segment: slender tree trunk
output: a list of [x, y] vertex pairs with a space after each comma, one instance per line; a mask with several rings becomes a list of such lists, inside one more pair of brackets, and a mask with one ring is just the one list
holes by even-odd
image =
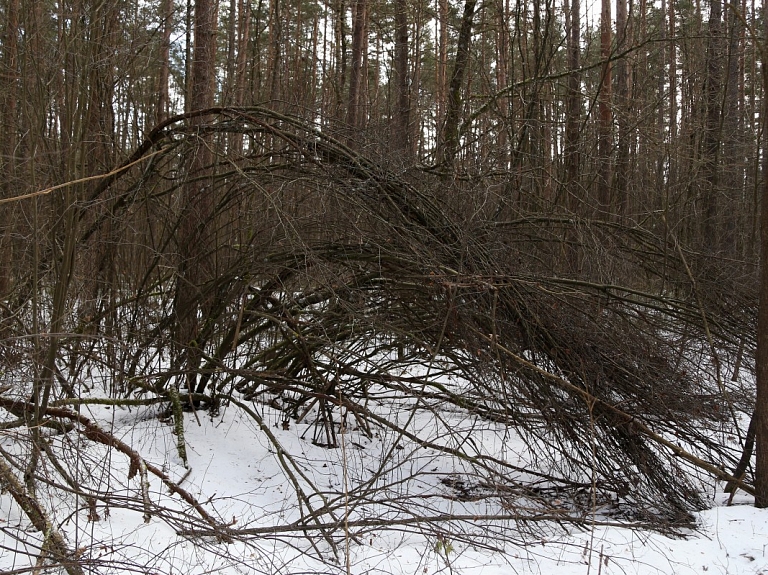
[[[2, 180], [0, 197], [6, 198], [11, 196], [16, 185], [16, 162], [18, 135], [17, 108], [19, 75], [18, 66], [19, 0], [8, 0], [6, 16], [6, 25], [3, 32], [2, 73], [2, 107], [0, 125], [3, 135], [0, 151], [0, 160]], [[12, 204], [3, 207], [0, 225], [0, 299], [5, 298], [11, 288], [12, 264], [12, 252], [11, 235], [14, 219], [12, 215], [15, 211]]]
[[[668, 94], [666, 100], [668, 104], [667, 128], [668, 136], [668, 146], [671, 150], [672, 145], [677, 142], [678, 126], [678, 107], [677, 70], [676, 23], [674, 5], [674, 0], [668, 0], [668, 8], [667, 12], [668, 22], [667, 36], [668, 40], [668, 59], [667, 74]], [[669, 198], [670, 190], [676, 185], [678, 168], [678, 159], [676, 154], [668, 153], [668, 169], [665, 181], [665, 191], [662, 201], [665, 215], [669, 207]], [[670, 219], [668, 215], [666, 219], [668, 225]]]
[[335, 57], [335, 68], [336, 76], [334, 84], [336, 92], [335, 113], [337, 119], [342, 120], [344, 117], [344, 88], [346, 84], [347, 72], [347, 42], [346, 21], [345, 0], [338, 0], [334, 3], [335, 11], [334, 15]]
[[302, 8], [302, 3], [298, 2], [291, 10], [291, 19], [294, 30], [293, 40], [287, 38], [286, 59], [286, 65], [293, 71], [289, 75], [290, 83], [286, 92], [287, 98], [292, 105], [291, 111], [298, 115], [303, 115], [311, 104], [310, 96], [312, 92], [312, 88], [306, 78], [304, 66], [302, 64], [302, 54], [304, 54], [304, 38], [305, 25], [304, 20], [305, 14]]
[[582, 104], [581, 93], [580, 50], [580, 5], [579, 0], [565, 0], [566, 2], [570, 1], [570, 8], [567, 13], [568, 18], [567, 33], [567, 64], [569, 72], [567, 84], [565, 129], [564, 140], [565, 183], [568, 196], [567, 203], [575, 209], [581, 202], [581, 190], [579, 184], [580, 161], [579, 146], [579, 135], [581, 120], [581, 108]]
[[437, 51], [436, 80], [436, 106], [437, 110], [436, 115], [436, 127], [438, 132], [441, 130], [445, 120], [445, 110], [447, 106], [447, 95], [448, 87], [447, 83], [448, 31], [448, 0], [438, 0], [438, 11], [439, 37]]
[[280, 88], [281, 69], [283, 59], [282, 56], [282, 35], [281, 4], [280, 0], [270, 0], [269, 17], [269, 60], [268, 69], [269, 97], [275, 107], [281, 95]]
[[612, 138], [612, 66], [610, 61], [612, 44], [612, 25], [611, 0], [602, 0], [601, 27], [601, 57], [603, 61], [598, 106], [599, 127], [598, 132], [598, 176], [597, 180], [598, 192], [598, 200], [601, 211], [606, 213], [610, 210], [611, 198], [612, 168], [611, 164], [613, 143]]
[[[657, 78], [657, 96], [658, 100], [655, 130], [657, 145], [656, 149], [655, 180], [651, 193], [649, 205], [657, 212], [662, 209], [665, 204], [664, 199], [667, 186], [665, 180], [665, 161], [668, 156], [667, 151], [667, 141], [665, 136], [667, 107], [665, 103], [668, 97], [665, 86], [666, 76], [666, 61], [664, 60]], [[662, 17], [662, 25], [660, 26], [659, 37], [663, 47], [667, 42], [667, 30], [666, 26], [667, 0], [662, 0], [660, 10]], [[665, 49], [661, 52], [662, 58], [666, 58], [667, 53]]]
[[[187, 370], [186, 388], [191, 391], [195, 389], [196, 373], [200, 363], [202, 342], [198, 341], [200, 327], [198, 315], [205, 317], [208, 310], [207, 298], [204, 294], [205, 285], [214, 275], [210, 241], [207, 230], [212, 228], [213, 203], [212, 192], [204, 177], [212, 161], [212, 155], [203, 135], [199, 141], [191, 159], [189, 173], [191, 180], [185, 188], [178, 237], [180, 258], [175, 309], [177, 324], [177, 341], [185, 351], [177, 358], [180, 363], [178, 367]], [[192, 110], [202, 110], [210, 107], [214, 104], [217, 24], [217, 4], [215, 0], [195, 0], [194, 48], [191, 69], [191, 93], [190, 106]], [[203, 126], [206, 117], [199, 117], [192, 120], [192, 126]]]
[[[238, 5], [238, 17], [236, 51], [236, 59], [234, 69], [234, 95], [232, 103], [236, 106], [241, 106], [245, 105], [245, 101], [247, 82], [247, 69], [249, 40], [250, 36], [251, 12], [250, 5], [248, 0], [239, 0]], [[243, 137], [239, 134], [232, 134], [232, 148], [236, 155], [241, 154], [243, 147]]]
[[719, 161], [721, 142], [721, 126], [723, 67], [722, 0], [711, 0], [708, 30], [707, 63], [707, 72], [705, 82], [706, 123], [704, 132], [702, 156], [705, 181], [702, 194], [702, 203], [704, 208], [702, 232], [705, 244], [718, 250], [722, 248], [719, 235], [718, 214], [718, 198], [720, 178]]
[[364, 53], [367, 48], [366, 34], [367, 12], [367, 0], [355, 0], [354, 4], [350, 82], [347, 118], [347, 122], [354, 132], [361, 129], [364, 122], [364, 109], [363, 96], [364, 80], [363, 76], [364, 64]]
[[678, 122], [677, 117], [678, 113], [677, 96], [677, 47], [675, 38], [677, 34], [676, 27], [675, 8], [675, 4], [674, 0], [668, 0], [669, 42], [668, 76], [669, 92], [669, 127], [670, 141], [674, 141], [677, 136], [677, 128]]
[[476, 0], [466, 0], [458, 40], [456, 56], [449, 88], [446, 116], [439, 140], [437, 157], [438, 163], [452, 169], [459, 144], [459, 124], [462, 105], [461, 92], [469, 63], [472, 30], [474, 19]]
[[[768, 508], [768, 176], [768, 155], [763, 153], [763, 186], [761, 207], [760, 264], [760, 278], [756, 362], [756, 433], [755, 506], [759, 508]], [[768, 79], [768, 69], [764, 66], [768, 59], [768, 47], [763, 41], [762, 47], [763, 115], [763, 150], [768, 149]], [[768, 9], [764, 3], [763, 10], [763, 33], [768, 35]]]
[[221, 100], [223, 105], [232, 105], [234, 100], [235, 86], [236, 55], [237, 39], [237, 25], [238, 21], [237, 16], [237, 0], [229, 0], [229, 12], [227, 21], [226, 40], [227, 43], [225, 67], [226, 73], [222, 89]]
[[[557, 145], [553, 133], [553, 119], [555, 115], [553, 108], [553, 87], [551, 82], [545, 82], [541, 90], [541, 108], [540, 115], [542, 119], [542, 193], [543, 205], [548, 207], [555, 197], [554, 184], [555, 165], [554, 158], [554, 150]], [[544, 9], [544, 23], [538, 25], [541, 37], [539, 54], [536, 59], [542, 62], [537, 68], [540, 75], [549, 75], [552, 70], [552, 63], [549, 57], [552, 51], [554, 11], [552, 0], [543, 1]], [[534, 6], [538, 7], [541, 0], [537, 0]], [[540, 14], [540, 9], [536, 11]]]
[[741, 56], [741, 21], [733, 10], [727, 9], [725, 13], [728, 33], [727, 65], [725, 72], [725, 86], [722, 109], [723, 171], [722, 177], [723, 183], [722, 192], [730, 209], [724, 210], [721, 216], [722, 221], [722, 247], [728, 256], [738, 257], [736, 250], [736, 233], [737, 223], [743, 213], [741, 200], [744, 190], [744, 159], [743, 136], [741, 128], [740, 87], [739, 75]]
[[394, 80], [396, 95], [395, 117], [393, 123], [395, 132], [393, 140], [393, 144], [405, 160], [410, 154], [411, 149], [410, 134], [410, 100], [408, 74], [408, 27], [407, 0], [395, 0], [395, 17]]
[[171, 35], [173, 27], [173, 0], [162, 0], [160, 7], [160, 16], [162, 20], [162, 31], [159, 62], [160, 68], [159, 72], [157, 94], [158, 94], [156, 116], [155, 121], [159, 124], [167, 117], [169, 104], [169, 81], [170, 59]]
[[[422, 43], [425, 36], [422, 32], [425, 24], [424, 20], [425, 16], [423, 10], [417, 9], [412, 28], [410, 58], [410, 71], [411, 77], [410, 86], [420, 86], [422, 75]], [[410, 111], [409, 118], [410, 124], [411, 158], [416, 158], [423, 150], [424, 139], [422, 136], [421, 123], [423, 116], [419, 91], [411, 89], [409, 93], [409, 103]]]
[[628, 208], [629, 190], [628, 190], [630, 178], [629, 173], [630, 132], [631, 112], [630, 87], [631, 82], [629, 65], [627, 57], [623, 55], [627, 51], [630, 28], [627, 0], [617, 0], [616, 29], [616, 50], [621, 56], [616, 62], [616, 101], [618, 132], [617, 151], [615, 167], [615, 196], [617, 212], [620, 218], [625, 215]]
[[[497, 26], [496, 65], [497, 89], [503, 89], [509, 84], [508, 75], [510, 63], [509, 5], [509, 0], [498, 0], [496, 7], [498, 18]], [[501, 169], [507, 169], [509, 165], [510, 152], [509, 137], [511, 119], [509, 112], [509, 98], [505, 96], [499, 98], [498, 106], [502, 122], [499, 129], [497, 145], [498, 149], [496, 155], [500, 158]], [[539, 33], [534, 22], [534, 37]], [[538, 0], [534, 3], [538, 8]]]
[[193, 33], [192, 29], [193, 25], [193, 0], [186, 0], [185, 9], [185, 55], [184, 64], [185, 68], [184, 81], [184, 92], [185, 112], [191, 111], [191, 102], [192, 98], [191, 91], [192, 74], [191, 70], [192, 66], [192, 41]]

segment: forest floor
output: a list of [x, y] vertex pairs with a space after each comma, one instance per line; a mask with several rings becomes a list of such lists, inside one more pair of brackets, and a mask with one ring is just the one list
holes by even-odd
[[[543, 518], [532, 526], [511, 520], [473, 525], [471, 516], [504, 515], [504, 498], [470, 475], [460, 460], [417, 446], [405, 438], [375, 430], [369, 438], [352, 421], [334, 449], [313, 444], [316, 428], [309, 414], [301, 423], [284, 419], [283, 412], [268, 405], [258, 405], [262, 424], [231, 404], [212, 416], [205, 411], [185, 413], [188, 471], [177, 454], [173, 425], [161, 417], [158, 408], [118, 408], [83, 406], [81, 411], [136, 450], [188, 490], [236, 531], [286, 525], [300, 518], [296, 495], [280, 461], [281, 454], [290, 453], [304, 477], [296, 479], [303, 485], [313, 484], [317, 497], [325, 497], [341, 525], [347, 512], [353, 526], [335, 530], [331, 542], [310, 544], [303, 534], [289, 531], [253, 534], [225, 544], [209, 537], [183, 536], [185, 507], [157, 481], [151, 481], [149, 493], [157, 515], [145, 522], [139, 507], [127, 503], [137, 496], [138, 476], [128, 481], [129, 463], [125, 456], [79, 438], [74, 445], [58, 445], [62, 458], [78, 458], [80, 467], [100, 489], [114, 493], [108, 506], [101, 501], [89, 507], [74, 495], [58, 500], [51, 512], [77, 554], [98, 572], [127, 572], [196, 574], [285, 573], [424, 574], [446, 573], [488, 575], [516, 573], [553, 574], [768, 574], [768, 510], [753, 509], [751, 497], [738, 493], [730, 504], [719, 483], [709, 484], [711, 508], [696, 514], [697, 529], [671, 535], [625, 526], [598, 501], [580, 525]], [[442, 426], [452, 429], [451, 441], [460, 436], [480, 452], [518, 454], [521, 468], [536, 464], [523, 443], [501, 428], [461, 414], [434, 410], [431, 418], [421, 413], [409, 423], [418, 434], [440, 435]], [[35, 535], [7, 492], [0, 497], [0, 573], [31, 572], [36, 558]], [[434, 523], [428, 518], [450, 513], [471, 518], [460, 523]], [[408, 413], [390, 408], [389, 416], [396, 419]], [[274, 439], [268, 439], [261, 424], [268, 426]], [[391, 525], [378, 525], [377, 519], [392, 519]], [[353, 521], [371, 522], [365, 529]], [[424, 523], [412, 519], [424, 515]]]

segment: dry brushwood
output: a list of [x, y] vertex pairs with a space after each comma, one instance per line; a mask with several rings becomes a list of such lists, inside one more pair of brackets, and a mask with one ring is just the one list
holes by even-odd
[[[604, 488], [624, 494], [629, 488], [640, 506], [674, 522], [703, 504], [695, 487], [688, 484], [670, 453], [637, 430], [643, 426], [704, 454], [720, 466], [735, 457], [712, 438], [728, 418], [729, 404], [685, 356], [672, 352], [672, 344], [697, 345], [704, 341], [700, 310], [689, 289], [684, 262], [649, 230], [601, 222], [577, 221], [562, 215], [472, 220], [439, 200], [441, 181], [414, 171], [402, 177], [301, 120], [262, 108], [206, 110], [206, 129], [215, 134], [247, 134], [253, 147], [241, 157], [220, 156], [217, 178], [220, 215], [239, 193], [266, 222], [255, 222], [250, 241], [233, 254], [209, 289], [218, 305], [196, 344], [208, 350], [198, 389], [226, 389], [220, 380], [235, 358], [241, 358], [227, 379], [249, 398], [268, 390], [284, 394], [298, 418], [313, 401], [339, 397], [360, 401], [372, 386], [393, 387], [383, 368], [370, 374], [373, 358], [399, 352], [402, 364], [448, 360], [467, 382], [465, 390], [434, 390], [434, 397], [460, 406], [469, 401], [477, 414], [515, 426], [529, 437], [532, 448], [566, 462], [564, 476], [583, 474], [596, 466]], [[184, 141], [186, 115], [158, 127], [132, 161], [167, 141]], [[590, 271], [590, 251], [611, 248], [624, 267], [636, 264], [633, 276]], [[712, 329], [724, 347], [737, 340], [727, 312], [708, 310]], [[581, 274], [572, 274], [556, 262], [558, 249], [583, 262]], [[280, 190], [284, 207], [279, 213], [269, 206], [271, 190]], [[302, 209], [306, 197], [328, 208], [318, 215]], [[554, 374], [573, 388], [560, 387], [544, 374]], [[278, 225], [269, 238], [262, 236], [274, 218]], [[123, 194], [116, 202], [116, 209], [132, 204]], [[167, 164], [154, 158], [159, 172]], [[162, 337], [162, 322], [154, 335]], [[325, 409], [325, 424], [333, 417]], [[334, 443], [330, 429], [325, 441]]]
[[[361, 153], [308, 122], [261, 107], [210, 109], [170, 118], [150, 132], [144, 144], [119, 167], [97, 182], [77, 209], [77, 262], [88, 257], [107, 222], [124, 270], [98, 298], [86, 328], [60, 339], [58, 380], [69, 390], [87, 366], [110, 373], [114, 393], [172, 402], [177, 422], [184, 402], [194, 409], [229, 402], [253, 418], [275, 447], [301, 507], [302, 521], [277, 528], [303, 533], [312, 541], [316, 530], [331, 547], [346, 505], [353, 509], [387, 501], [396, 524], [424, 517], [455, 520], [410, 502], [388, 501], [373, 481], [352, 488], [345, 498], [328, 495], [308, 480], [248, 401], [271, 403], [303, 423], [319, 408], [313, 433], [316, 443], [334, 447], [342, 416], [370, 435], [378, 428], [466, 462], [483, 497], [497, 497], [501, 517], [518, 523], [553, 517], [552, 493], [571, 493], [575, 508], [557, 520], [579, 524], [594, 499], [614, 502], [618, 512], [659, 528], [687, 524], [704, 503], [694, 468], [723, 480], [739, 455], [717, 435], [731, 431], [735, 412], [752, 410], [736, 386], [726, 386], [717, 357], [730, 361], [739, 346], [752, 347], [755, 339], [741, 327], [754, 319], [749, 292], [708, 289], [720, 281], [701, 271], [696, 255], [639, 224], [578, 220], [570, 214], [529, 210], [509, 202], [496, 175], [456, 177], [452, 183], [430, 172]], [[215, 200], [211, 218], [199, 224], [215, 242], [195, 256], [214, 262], [215, 274], [196, 291], [204, 313], [193, 341], [176, 341], [174, 302], [179, 261], [176, 241], [181, 215], [174, 198], [187, 179], [200, 177], [179, 167], [203, 133], [214, 155], [204, 175]], [[435, 416], [448, 409], [519, 432], [542, 472], [522, 468], [509, 460], [417, 435], [406, 423], [391, 421], [371, 406], [391, 401], [406, 404]], [[133, 458], [139, 454], [96, 430], [89, 421], [62, 407], [57, 392], [42, 413]], [[214, 534], [225, 539], [250, 536], [222, 525], [159, 470], [146, 467], [199, 513], [198, 524], [180, 532]], [[42, 406], [2, 400], [19, 417]], [[195, 378], [185, 378], [185, 357], [200, 357]], [[348, 525], [374, 526], [361, 514]], [[600, 492], [590, 499], [578, 496], [585, 488]], [[233, 137], [243, 138], [243, 147], [227, 146]]]

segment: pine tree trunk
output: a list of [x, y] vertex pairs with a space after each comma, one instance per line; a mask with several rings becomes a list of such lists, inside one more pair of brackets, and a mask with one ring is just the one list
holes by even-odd
[[629, 157], [631, 112], [630, 89], [631, 82], [628, 61], [624, 54], [627, 50], [630, 25], [627, 7], [627, 0], [617, 0], [616, 29], [616, 50], [621, 56], [616, 62], [616, 89], [618, 134], [616, 163], [615, 168], [615, 196], [617, 213], [620, 217], [625, 216], [628, 208], [629, 184]]
[[706, 123], [704, 133], [702, 154], [704, 177], [704, 184], [702, 192], [702, 203], [704, 208], [702, 232], [705, 244], [718, 250], [722, 247], [719, 235], [718, 214], [718, 198], [720, 179], [719, 161], [721, 138], [721, 124], [723, 69], [722, 0], [711, 0], [708, 29], [707, 70], [705, 86]]
[[[212, 229], [213, 200], [209, 186], [204, 177], [212, 161], [212, 153], [201, 135], [190, 162], [189, 175], [191, 181], [185, 186], [178, 240], [180, 258], [175, 306], [177, 325], [177, 341], [183, 352], [177, 359], [180, 369], [186, 370], [186, 388], [192, 392], [196, 387], [196, 372], [200, 363], [202, 342], [198, 341], [199, 333], [199, 312], [205, 318], [208, 307], [204, 293], [205, 285], [212, 278], [214, 273], [210, 242], [206, 230]], [[191, 94], [190, 105], [192, 110], [203, 110], [213, 106], [215, 92], [216, 37], [217, 33], [217, 3], [213, 0], [195, 0], [194, 48], [191, 69]], [[192, 119], [192, 126], [201, 126], [205, 121], [205, 116]]]
[[367, 0], [355, 0], [354, 5], [350, 81], [347, 115], [347, 122], [354, 132], [361, 129], [364, 122], [363, 113], [364, 109], [362, 96], [364, 81], [363, 77], [364, 61], [364, 51], [368, 48], [365, 36], [367, 13]]
[[[16, 185], [16, 160], [18, 135], [17, 114], [18, 84], [19, 80], [18, 57], [19, 0], [9, 0], [6, 9], [6, 24], [3, 33], [2, 72], [2, 85], [5, 91], [2, 95], [2, 109], [0, 118], [0, 129], [3, 135], [0, 160], [2, 183], [0, 197], [6, 198], [11, 196]], [[12, 284], [12, 248], [11, 239], [15, 210], [12, 203], [3, 207], [0, 223], [0, 299], [6, 298]]]
[[437, 156], [438, 162], [452, 170], [459, 143], [459, 126], [462, 104], [461, 92], [467, 72], [469, 61], [472, 31], [475, 11], [476, 0], [466, 0], [458, 40], [456, 56], [449, 86], [446, 116], [438, 146]]
[[579, 69], [580, 65], [580, 5], [579, 0], [570, 0], [570, 8], [567, 14], [568, 18], [567, 35], [567, 58], [569, 74], [567, 84], [564, 150], [566, 192], [568, 196], [567, 202], [575, 211], [581, 202], [581, 189], [579, 183], [580, 164], [579, 143], [579, 135], [581, 119], [581, 73]]
[[160, 123], [166, 119], [169, 105], [169, 81], [170, 59], [171, 36], [173, 28], [173, 0], [161, 0], [160, 12], [162, 32], [160, 48], [159, 62], [160, 68], [158, 77], [156, 123]]
[[602, 0], [601, 27], [601, 57], [603, 61], [598, 106], [599, 127], [598, 140], [598, 177], [597, 181], [598, 193], [598, 200], [601, 211], [607, 214], [610, 209], [611, 199], [612, 168], [611, 161], [613, 144], [612, 139], [612, 66], [610, 61], [612, 44], [612, 31], [611, 0]]
[[[768, 178], [763, 178], [763, 184], [761, 208], [760, 263], [760, 284], [757, 335], [756, 368], [756, 433], [755, 506], [759, 508], [768, 508]], [[768, 91], [768, 71], [764, 64], [762, 71], [763, 89], [763, 150], [768, 149], [768, 98], [764, 98]], [[768, 10], [764, 4], [764, 33], [768, 33]], [[762, 59], [764, 63], [768, 60], [768, 47], [762, 43]], [[763, 153], [763, 174], [768, 173], [768, 155]]]
[[396, 94], [395, 116], [393, 124], [395, 132], [393, 142], [400, 155], [405, 160], [410, 153], [411, 148], [410, 139], [410, 101], [408, 75], [408, 27], [407, 0], [395, 0], [395, 16], [394, 79]]

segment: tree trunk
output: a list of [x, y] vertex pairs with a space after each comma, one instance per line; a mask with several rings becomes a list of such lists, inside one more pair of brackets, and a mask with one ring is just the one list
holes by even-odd
[[438, 7], [439, 36], [437, 50], [436, 81], [436, 127], [438, 132], [441, 130], [445, 119], [445, 110], [447, 106], [447, 57], [448, 35], [448, 0], [439, 0]]
[[616, 52], [622, 56], [616, 61], [616, 82], [618, 138], [615, 171], [615, 195], [617, 213], [621, 217], [625, 215], [628, 208], [629, 186], [629, 160], [631, 109], [630, 93], [631, 77], [627, 59], [624, 55], [627, 49], [630, 26], [627, 5], [627, 0], [617, 0], [616, 29]]
[[581, 192], [579, 184], [580, 160], [579, 147], [579, 135], [581, 119], [581, 73], [579, 69], [580, 65], [580, 5], [579, 0], [570, 0], [570, 8], [567, 14], [568, 18], [567, 33], [567, 57], [569, 74], [567, 84], [565, 131], [564, 138], [565, 181], [568, 198], [566, 203], [576, 209], [581, 201]]
[[719, 167], [719, 157], [721, 138], [721, 124], [723, 69], [722, 0], [711, 0], [708, 29], [707, 70], [705, 85], [706, 124], [704, 132], [702, 156], [705, 182], [702, 193], [702, 203], [704, 208], [702, 232], [704, 242], [719, 251], [722, 246], [717, 219], [718, 213], [718, 200], [720, 172]]
[[[2, 168], [2, 187], [0, 197], [6, 198], [11, 196], [16, 185], [16, 160], [18, 135], [17, 114], [17, 104], [19, 75], [18, 64], [19, 0], [9, 0], [6, 10], [6, 26], [3, 34], [2, 73], [2, 84], [5, 92], [2, 96], [2, 108], [0, 125], [3, 135], [0, 160]], [[0, 236], [0, 299], [4, 299], [11, 289], [12, 263], [12, 246], [11, 241], [14, 209], [12, 204], [3, 207]]]
[[[509, 84], [508, 74], [510, 62], [509, 13], [509, 0], [498, 0], [496, 7], [498, 19], [497, 23], [496, 66], [497, 91], [503, 89]], [[510, 156], [509, 135], [511, 128], [510, 124], [513, 120], [510, 116], [508, 96], [502, 96], [498, 102], [499, 111], [501, 116], [501, 123], [498, 134], [497, 149], [496, 155], [499, 157], [501, 169], [508, 169]], [[539, 31], [536, 27], [538, 20], [534, 16], [534, 27], [533, 34], [535, 43]], [[538, 0], [534, 4], [538, 9]]]
[[[668, 22], [667, 32], [669, 53], [668, 54], [667, 80], [668, 90], [666, 100], [669, 106], [666, 118], [668, 129], [668, 146], [670, 147], [677, 142], [678, 111], [677, 100], [678, 96], [677, 81], [676, 23], [675, 19], [674, 0], [668, 0], [667, 14]], [[677, 182], [678, 159], [675, 154], [668, 153], [667, 156], [669, 164], [665, 181], [665, 191], [660, 203], [665, 213], [668, 208], [670, 191]]]
[[[199, 329], [198, 311], [205, 317], [207, 308], [204, 286], [213, 276], [214, 272], [207, 230], [216, 227], [211, 224], [213, 209], [212, 192], [204, 177], [212, 161], [211, 151], [201, 136], [190, 162], [189, 176], [191, 180], [185, 187], [178, 237], [180, 258], [175, 309], [177, 324], [177, 341], [184, 351], [177, 359], [180, 363], [179, 368], [186, 369], [186, 387], [191, 391], [195, 389], [196, 373], [201, 357], [202, 342], [198, 341]], [[212, 107], [214, 101], [215, 87], [217, 4], [214, 0], [195, 0], [194, 48], [191, 69], [191, 94], [190, 105], [192, 110], [201, 110]], [[192, 125], [202, 125], [206, 119], [198, 117], [191, 121]]]
[[336, 97], [334, 115], [341, 121], [344, 117], [344, 97], [343, 90], [346, 84], [347, 70], [347, 42], [346, 19], [345, 0], [337, 0], [334, 4], [334, 36], [335, 58], [335, 69], [336, 77], [333, 83], [335, 87]]
[[728, 35], [727, 65], [725, 71], [724, 105], [722, 111], [723, 168], [722, 181], [722, 190], [726, 205], [730, 207], [721, 214], [722, 226], [722, 247], [728, 257], [738, 257], [736, 242], [737, 227], [743, 213], [741, 199], [744, 194], [745, 171], [744, 144], [741, 107], [740, 78], [741, 45], [740, 41], [742, 26], [741, 20], [733, 10], [726, 10], [726, 16]]
[[282, 34], [281, 5], [280, 0], [270, 0], [269, 15], [269, 54], [268, 67], [269, 97], [273, 106], [277, 107], [278, 101], [281, 97], [280, 84], [280, 74], [283, 60], [282, 55]]
[[612, 30], [611, 0], [602, 0], [601, 27], [601, 57], [603, 61], [598, 106], [599, 127], [598, 132], [598, 177], [597, 181], [599, 209], [606, 214], [610, 211], [612, 177], [611, 160], [613, 144], [612, 139], [612, 66], [610, 61], [612, 40]]
[[364, 123], [363, 86], [364, 52], [367, 47], [366, 37], [367, 5], [367, 0], [356, 0], [354, 4], [350, 83], [347, 117], [347, 122], [354, 132], [361, 129]]
[[407, 159], [411, 149], [410, 138], [410, 101], [408, 75], [408, 33], [407, 0], [395, 0], [395, 17], [394, 80], [396, 95], [395, 115], [393, 125], [395, 133], [393, 140], [393, 144], [403, 159]]
[[173, 13], [173, 0], [162, 0], [160, 7], [160, 16], [162, 20], [162, 31], [159, 62], [160, 67], [158, 79], [157, 97], [156, 123], [160, 123], [167, 118], [169, 102], [169, 79], [171, 36], [173, 25], [172, 21]]
[[[768, 155], [763, 154], [763, 185], [761, 209], [760, 262], [760, 281], [757, 338], [756, 365], [756, 406], [755, 410], [756, 432], [755, 506], [759, 508], [768, 508], [768, 178], [764, 176], [768, 173]], [[768, 69], [764, 66], [768, 58], [768, 47], [761, 43], [763, 66], [762, 70], [763, 92], [763, 150], [768, 149], [768, 100], [765, 96], [768, 92]], [[768, 10], [764, 4], [764, 33], [768, 33]]]
[[466, 0], [458, 40], [457, 51], [449, 88], [446, 116], [439, 140], [437, 153], [438, 163], [452, 169], [459, 144], [459, 124], [462, 104], [461, 91], [467, 71], [469, 61], [472, 31], [475, 10], [476, 0]]

